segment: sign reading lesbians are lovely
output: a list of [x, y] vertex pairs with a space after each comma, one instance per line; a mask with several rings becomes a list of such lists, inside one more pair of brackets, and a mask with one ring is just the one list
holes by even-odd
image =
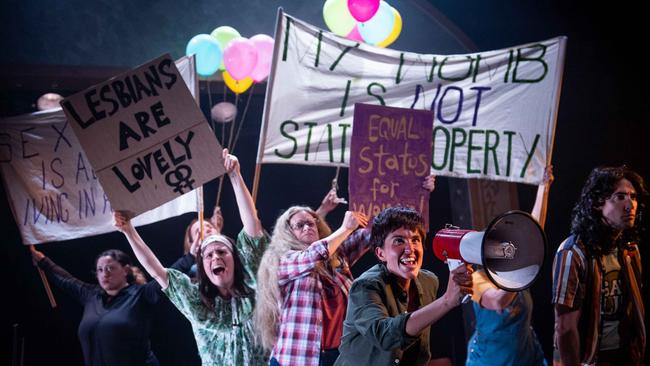
[[183, 194], [224, 173], [221, 149], [203, 114], [197, 105], [170, 56], [164, 55], [132, 70], [67, 98], [61, 103], [64, 111], [114, 209], [129, 211], [137, 215]]
[[430, 174], [432, 143], [431, 138], [434, 114], [430, 111], [370, 105], [357, 103], [354, 107], [354, 128], [352, 132], [350, 159], [349, 184], [350, 206], [353, 211], [361, 211], [371, 217], [375, 216], [385, 208], [400, 205], [414, 208], [424, 216], [426, 228], [428, 225], [428, 212], [429, 192], [422, 187], [423, 180]]

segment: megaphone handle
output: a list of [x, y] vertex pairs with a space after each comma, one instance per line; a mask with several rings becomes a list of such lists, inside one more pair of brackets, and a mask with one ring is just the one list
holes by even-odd
[[[447, 262], [448, 266], [450, 272], [455, 269], [464, 264], [464, 262], [460, 260], [447, 258]], [[463, 304], [465, 304], [469, 302], [471, 298], [471, 294], [466, 294], [462, 297], [461, 302]]]

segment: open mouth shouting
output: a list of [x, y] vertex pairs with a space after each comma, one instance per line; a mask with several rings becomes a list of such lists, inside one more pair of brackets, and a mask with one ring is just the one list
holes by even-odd
[[223, 274], [224, 273], [226, 269], [225, 265], [221, 263], [218, 263], [213, 265], [211, 270], [212, 272], [215, 276], [219, 276]]
[[384, 246], [376, 248], [375, 252], [380, 261], [384, 262], [388, 270], [398, 277], [408, 281], [417, 277], [422, 264], [423, 250], [421, 238], [423, 236], [416, 230], [412, 230], [402, 227], [388, 234], [384, 241]]
[[418, 263], [417, 258], [415, 255], [407, 255], [409, 256], [404, 256], [399, 260], [400, 264], [410, 270], [414, 269], [418, 267]]

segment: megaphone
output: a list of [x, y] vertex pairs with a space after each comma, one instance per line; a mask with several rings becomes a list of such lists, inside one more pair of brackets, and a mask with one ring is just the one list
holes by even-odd
[[546, 237], [543, 230], [537, 221], [529, 214], [523, 211], [513, 210], [502, 214], [493, 219], [485, 230], [481, 232], [456, 228], [446, 228], [437, 232], [433, 240], [433, 249], [436, 257], [450, 266], [450, 270], [462, 262], [482, 265], [488, 277], [495, 285], [504, 290], [511, 291], [520, 291], [530, 287], [539, 276], [546, 256]]

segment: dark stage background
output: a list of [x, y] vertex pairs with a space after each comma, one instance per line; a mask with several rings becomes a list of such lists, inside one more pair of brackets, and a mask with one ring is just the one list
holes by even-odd
[[[648, 137], [650, 114], [650, 99], [647, 60], [647, 30], [640, 10], [615, 4], [599, 5], [593, 2], [544, 1], [500, 1], [406, 0], [389, 2], [400, 11], [405, 23], [400, 37], [391, 48], [416, 52], [443, 54], [499, 49], [562, 35], [569, 36], [553, 159], [556, 180], [551, 190], [546, 228], [551, 253], [568, 234], [571, 208], [589, 171], [595, 166], [627, 164], [650, 180]], [[36, 98], [45, 92], [54, 91], [66, 96], [100, 81], [91, 79], [110, 70], [136, 66], [168, 51], [176, 58], [182, 56], [188, 40], [197, 33], [208, 33], [219, 25], [231, 25], [247, 37], [260, 33], [273, 34], [277, 6], [283, 6], [286, 12], [325, 29], [321, 13], [323, 1], [155, 1], [75, 0], [60, 2], [4, 0], [0, 5], [0, 50], [0, 117], [32, 112]], [[51, 310], [27, 248], [23, 247], [3, 189], [0, 196], [2, 234], [0, 278], [4, 279], [0, 325], [0, 364], [10, 364], [14, 331], [24, 340], [25, 365], [57, 364], [82, 365], [81, 351], [75, 335], [82, 309], [59, 291], [54, 290], [59, 307]], [[267, 165], [262, 168], [261, 187], [257, 204], [263, 224], [269, 231], [281, 210], [295, 203], [317, 206], [329, 187], [336, 169], [298, 166]], [[163, 365], [199, 365], [189, 324], [168, 302], [158, 309], [152, 336], [154, 350]], [[131, 252], [120, 233], [40, 245], [43, 252], [80, 279], [92, 282], [93, 260], [98, 253], [112, 247]], [[181, 255], [183, 230], [192, 217], [188, 214], [140, 228], [141, 234], [166, 266]], [[261, 86], [256, 88], [235, 154], [241, 159], [243, 177], [251, 186], [264, 96]], [[531, 288], [535, 303], [534, 325], [549, 360], [552, 344], [553, 311], [550, 305], [550, 260], [541, 279]], [[434, 347], [440, 356], [450, 355], [458, 364], [464, 364], [465, 342], [460, 309], [442, 320], [432, 335]], [[440, 176], [430, 202], [430, 220], [432, 233], [452, 222], [450, 180]], [[225, 218], [225, 232], [233, 237], [241, 227], [230, 185], [226, 184], [221, 203]], [[204, 82], [201, 93], [202, 107], [207, 114], [210, 102], [223, 100], [221, 85], [213, 82], [210, 96]], [[425, 266], [440, 275], [443, 289], [447, 278], [447, 267], [434, 259], [427, 243]], [[536, 187], [517, 185], [521, 210], [531, 210]], [[211, 212], [216, 196], [216, 181], [205, 187], [206, 212]], [[339, 208], [327, 219], [334, 228], [340, 224], [345, 208]], [[357, 275], [375, 262], [369, 255], [353, 269]], [[61, 75], [72, 67], [78, 68], [80, 75]], [[347, 182], [347, 173], [344, 168], [339, 182]], [[56, 83], [57, 78], [64, 78], [66, 83]], [[240, 114], [245, 101], [240, 99]], [[346, 195], [345, 183], [341, 194]]]

